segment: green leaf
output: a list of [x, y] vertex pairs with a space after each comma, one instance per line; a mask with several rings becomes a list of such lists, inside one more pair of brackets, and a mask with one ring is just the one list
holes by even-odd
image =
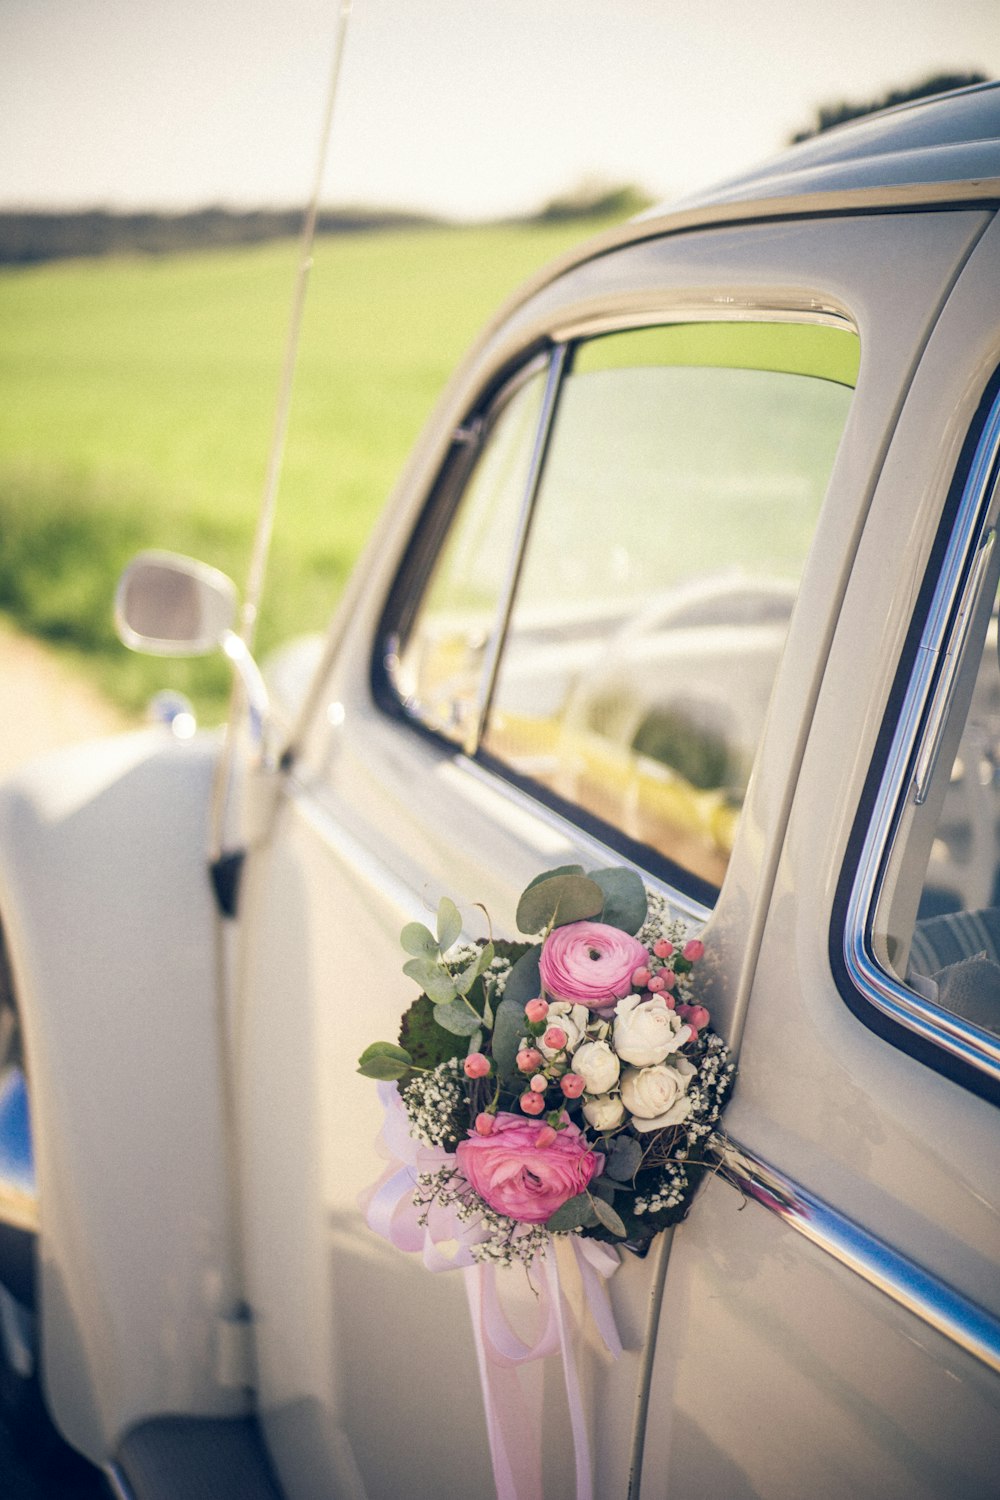
[[426, 926], [417, 922], [410, 922], [401, 931], [400, 942], [405, 952], [418, 958], [436, 959], [439, 951], [437, 941]]
[[590, 1194], [585, 1191], [565, 1203], [545, 1222], [545, 1228], [551, 1232], [569, 1231], [579, 1227], [590, 1227], [598, 1223], [598, 1213]]
[[459, 912], [454, 902], [449, 897], [443, 896], [439, 904], [437, 918], [437, 933], [439, 946], [442, 953], [447, 952], [457, 940], [461, 934], [462, 928], [462, 920]]
[[518, 905], [516, 920], [519, 930], [528, 933], [535, 933], [552, 926], [558, 926], [597, 916], [604, 906], [604, 893], [596, 883], [583, 875], [571, 874], [547, 877], [524, 892]]
[[454, 1035], [444, 1030], [435, 1022], [433, 1002], [423, 992], [411, 1005], [402, 1018], [399, 1039], [400, 1045], [409, 1052], [415, 1066], [431, 1069], [460, 1051]]
[[482, 1050], [483, 1042], [483, 1034], [482, 1029], [478, 1028], [469, 1038], [466, 1055], [469, 1056]]
[[539, 969], [539, 959], [541, 952], [541, 944], [535, 944], [515, 962], [507, 978], [503, 996], [504, 1002], [511, 1001], [519, 1006], [522, 1012], [521, 1024], [524, 1025], [523, 1008], [528, 1001], [541, 996], [541, 981]]
[[426, 994], [436, 1003], [447, 1004], [455, 999], [457, 992], [451, 977], [440, 966], [425, 959], [415, 958], [403, 965], [403, 972], [415, 981]]
[[506, 993], [496, 1012], [491, 1049], [494, 1062], [501, 1080], [509, 1079], [514, 1076], [516, 1065], [516, 1055], [525, 1032], [525, 1021], [523, 1005], [510, 999]]
[[601, 916], [601, 921], [634, 935], [639, 930], [646, 918], [648, 907], [647, 895], [641, 879], [634, 870], [623, 867], [613, 867], [591, 872], [589, 878], [604, 891], [604, 904]]
[[602, 1226], [618, 1237], [625, 1238], [627, 1234], [627, 1230], [623, 1221], [616, 1211], [603, 1198], [593, 1197], [593, 1207], [596, 1218]]
[[405, 1049], [388, 1042], [375, 1042], [365, 1049], [359, 1060], [357, 1071], [364, 1076], [381, 1081], [393, 1081], [403, 1078], [412, 1066], [412, 1059]]
[[476, 956], [454, 979], [455, 988], [459, 995], [466, 996], [475, 982], [492, 961], [494, 954], [492, 943], [487, 943], [484, 947]]
[[469, 1037], [480, 1028], [480, 1018], [463, 1003], [457, 1002], [450, 1004], [435, 1004], [434, 1017], [438, 1024], [456, 1036]]
[[522, 896], [542, 882], [548, 879], [565, 875], [584, 875], [584, 866], [577, 864], [557, 867], [542, 872], [533, 878], [523, 892]]
[[632, 1136], [617, 1136], [611, 1142], [608, 1149], [606, 1172], [609, 1176], [619, 1182], [630, 1181], [641, 1166], [643, 1150], [639, 1142]]

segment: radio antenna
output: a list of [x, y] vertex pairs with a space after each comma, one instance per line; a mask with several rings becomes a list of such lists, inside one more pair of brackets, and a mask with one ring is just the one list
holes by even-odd
[[312, 194], [304, 215], [300, 239], [299, 257], [260, 510], [240, 618], [240, 635], [248, 650], [252, 649], [274, 522], [291, 407], [292, 395], [306, 294], [313, 261], [313, 249], [317, 219], [348, 26], [353, 0], [339, 0], [339, 6], [328, 85]]

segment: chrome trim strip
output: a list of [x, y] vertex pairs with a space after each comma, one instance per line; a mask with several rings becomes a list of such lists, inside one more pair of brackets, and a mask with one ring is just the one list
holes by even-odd
[[869, 921], [879, 898], [898, 807], [914, 788], [913, 765], [921, 727], [927, 723], [942, 659], [965, 588], [970, 559], [983, 544], [997, 496], [996, 468], [1000, 454], [1000, 395], [993, 404], [976, 449], [884, 771], [848, 905], [842, 952], [850, 979], [865, 999], [896, 1023], [994, 1079], [1000, 1080], [1000, 1041], [972, 1023], [943, 1010], [913, 992], [879, 965], [869, 948]]
[[137, 1500], [124, 1475], [117, 1463], [109, 1463], [103, 1469], [104, 1476], [115, 1500]]
[[1000, 1320], [944, 1283], [731, 1140], [722, 1142], [717, 1154], [724, 1177], [747, 1196], [781, 1218], [783, 1222], [995, 1372], [1000, 1373]]
[[477, 712], [464, 748], [469, 755], [474, 754], [483, 738], [495, 693], [500, 663], [512, 615], [534, 511], [536, 495], [548, 447], [568, 351], [564, 343], [552, 350], [527, 476], [518, 517], [516, 531], [498, 610], [498, 619], [482, 674]]

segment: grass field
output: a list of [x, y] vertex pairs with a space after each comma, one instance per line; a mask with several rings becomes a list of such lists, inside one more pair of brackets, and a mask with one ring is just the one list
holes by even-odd
[[[265, 468], [298, 247], [285, 242], [247, 249], [143, 259], [108, 258], [0, 273], [0, 611], [84, 662], [121, 704], [138, 709], [157, 687], [170, 683], [193, 693], [209, 715], [220, 708], [228, 681], [222, 664], [151, 661], [126, 653], [113, 636], [110, 603], [118, 572], [131, 553], [145, 545], [191, 552], [244, 579]], [[305, 318], [268, 600], [261, 626], [261, 650], [296, 632], [321, 627], [430, 407], [458, 358], [503, 297], [537, 266], [604, 224], [578, 220], [569, 224], [399, 231], [324, 239], [317, 248]]]

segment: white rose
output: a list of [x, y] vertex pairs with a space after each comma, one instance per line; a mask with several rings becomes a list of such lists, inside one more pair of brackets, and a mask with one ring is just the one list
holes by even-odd
[[[546, 1027], [559, 1027], [566, 1035], [565, 1051], [570, 1054], [584, 1040], [591, 1015], [587, 1007], [581, 1004], [572, 1004], [568, 1002], [558, 1001], [550, 1004], [546, 1018]], [[537, 1039], [534, 1044], [539, 1048], [547, 1059], [555, 1058], [563, 1049], [552, 1048], [545, 1045], [544, 1036]]]
[[589, 1124], [597, 1130], [605, 1130], [614, 1129], [622, 1123], [625, 1117], [625, 1108], [620, 1097], [616, 1095], [605, 1094], [594, 1098], [586, 1099], [583, 1106], [583, 1114]]
[[614, 1051], [606, 1041], [584, 1041], [573, 1054], [571, 1062], [572, 1071], [584, 1078], [586, 1093], [594, 1095], [605, 1094], [619, 1081], [620, 1063]]
[[691, 1035], [691, 1028], [685, 1024], [675, 1010], [670, 1008], [660, 993], [647, 1001], [641, 1001], [638, 995], [630, 995], [619, 1001], [616, 1007], [614, 1026], [614, 1045], [618, 1055], [626, 1061], [640, 1067], [661, 1063], [668, 1055], [682, 1047]]
[[622, 1078], [621, 1092], [623, 1101], [631, 1116], [633, 1128], [638, 1132], [647, 1132], [683, 1122], [691, 1112], [691, 1102], [686, 1091], [697, 1070], [687, 1059], [680, 1057], [671, 1062], [644, 1068], [626, 1068]]

